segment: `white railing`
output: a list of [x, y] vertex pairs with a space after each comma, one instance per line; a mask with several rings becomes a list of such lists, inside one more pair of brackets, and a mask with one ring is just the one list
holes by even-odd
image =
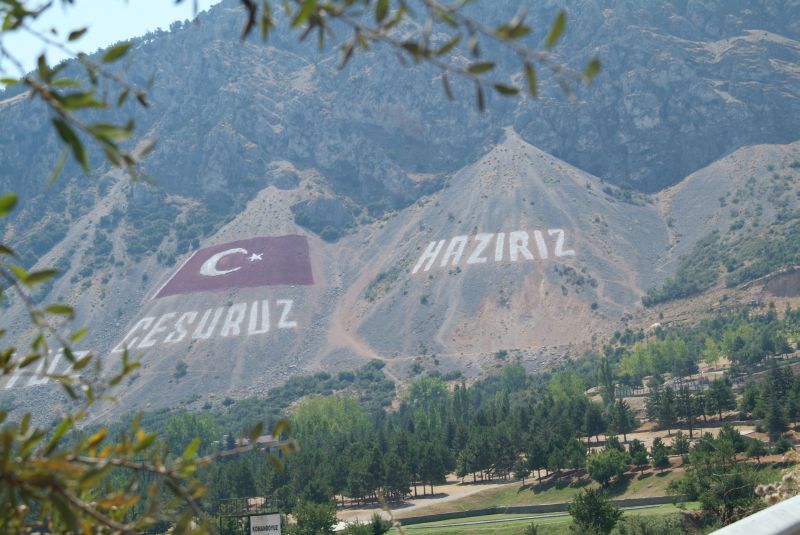
[[789, 535], [800, 533], [800, 496], [794, 497], [762, 510], [739, 521], [713, 532], [713, 535]]

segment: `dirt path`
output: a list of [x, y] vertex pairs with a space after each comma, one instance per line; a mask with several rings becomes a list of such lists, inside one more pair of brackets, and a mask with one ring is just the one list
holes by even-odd
[[[397, 357], [390, 359], [381, 355], [365, 340], [356, 333], [357, 326], [354, 320], [362, 315], [366, 306], [362, 297], [367, 286], [377, 274], [377, 268], [368, 268], [363, 270], [342, 297], [332, 316], [328, 333], [328, 342], [331, 346], [348, 348], [365, 358], [380, 360], [388, 363], [399, 359]], [[392, 252], [399, 246], [403, 236], [412, 224], [416, 223], [416, 218], [410, 218], [395, 234], [390, 243], [382, 248], [383, 252], [370, 262], [370, 266], [381, 266]], [[399, 383], [400, 379], [385, 367], [383, 372], [394, 382]]]
[[[448, 478], [448, 483], [434, 487], [436, 494], [432, 496], [409, 499], [401, 504], [392, 504], [392, 511], [395, 516], [401, 518], [418, 509], [463, 498], [482, 491], [510, 485], [519, 484], [519, 482], [489, 483], [468, 483], [460, 484], [458, 479]], [[385, 518], [389, 518], [389, 514], [382, 510], [380, 506], [376, 506], [354, 509], [346, 509], [338, 511], [337, 516], [340, 521], [352, 522], [357, 520], [361, 522], [369, 522], [374, 512], [378, 512]]]

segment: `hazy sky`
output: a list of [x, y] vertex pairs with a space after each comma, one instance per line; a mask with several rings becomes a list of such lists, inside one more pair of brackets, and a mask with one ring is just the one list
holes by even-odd
[[[121, 40], [141, 35], [159, 27], [166, 30], [173, 21], [193, 18], [193, 0], [185, 0], [177, 6], [174, 0], [75, 0], [75, 5], [63, 5], [62, 0], [55, 0], [49, 11], [37, 20], [35, 26], [40, 31], [47, 31], [54, 27], [62, 35], [66, 36], [72, 30], [83, 27], [89, 27], [88, 32], [73, 46], [76, 50], [91, 52]], [[3, 37], [3, 46], [19, 59], [27, 70], [33, 70], [37, 56], [47, 48], [36, 38], [23, 31], [19, 31]], [[64, 53], [51, 47], [46, 50], [48, 61], [52, 64], [65, 57]], [[16, 77], [20, 74], [17, 69], [11, 67], [7, 61], [0, 61], [0, 69], [6, 70], [5, 75]], [[202, 11], [219, 2], [219, 0], [197, 0], [198, 11]], [[30, 2], [31, 5], [43, 4], [43, 0]]]

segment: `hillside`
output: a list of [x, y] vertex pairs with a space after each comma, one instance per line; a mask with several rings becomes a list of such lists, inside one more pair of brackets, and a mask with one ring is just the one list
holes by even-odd
[[[800, 143], [776, 146], [755, 146], [742, 149], [689, 176], [683, 181], [659, 194], [659, 202], [670, 229], [670, 246], [659, 263], [659, 271], [675, 273], [660, 291], [652, 291], [646, 300], [652, 304], [676, 298], [693, 296], [723, 283], [728, 287], [736, 287], [759, 279], [785, 268], [800, 266], [798, 187], [800, 180]], [[793, 293], [788, 289], [772, 293], [789, 297]]]
[[[155, 408], [184, 403], [200, 405], [225, 398], [255, 396], [297, 374], [355, 369], [371, 359], [383, 360], [388, 377], [403, 382], [423, 372], [476, 376], [511, 358], [536, 371], [582, 352], [599, 336], [619, 330], [641, 314], [641, 296], [671, 272], [664, 259], [679, 253], [681, 242], [696, 240], [724, 226], [728, 211], [706, 213], [694, 206], [702, 183], [727, 180], [735, 190], [756, 170], [735, 162], [772, 166], [754, 159], [753, 151], [787, 159], [797, 151], [795, 146], [745, 148], [656, 197], [640, 196], [627, 200], [615, 189], [528, 144], [509, 128], [503, 141], [475, 163], [454, 174], [445, 187], [408, 208], [362, 227], [332, 244], [294, 224], [289, 206], [308, 197], [305, 178], [293, 189], [264, 188], [236, 217], [198, 245], [199, 252], [181, 254], [173, 266], [162, 267], [152, 256], [136, 267], [116, 265], [105, 281], [92, 280], [88, 287], [75, 287], [71, 280], [82, 267], [76, 263], [54, 285], [52, 291], [77, 304], [81, 320], [94, 326], [86, 348], [114, 357], [127, 345], [144, 365], [128, 382], [114, 411], [132, 407]], [[215, 258], [212, 268], [225, 275], [250, 265], [238, 248], [278, 260], [300, 254], [301, 258], [275, 282], [227, 286], [209, 291], [189, 286], [170, 290], [182, 278], [197, 279], [192, 258]], [[83, 257], [93, 255], [100, 235], [118, 248], [123, 228], [104, 229], [104, 222], [125, 198], [119, 183], [103, 203], [82, 218], [81, 232], [93, 232], [93, 241], [71, 230], [62, 246]], [[754, 187], [742, 209], [770, 205], [761, 226], [792, 224], [783, 214], [799, 209], [795, 182], [785, 208], [773, 208], [774, 187]], [[42, 402], [57, 403], [52, 387], [18, 382], [9, 389], [17, 409]], [[672, 214], [692, 214], [687, 227]], [[303, 265], [308, 265], [310, 279], [296, 278]], [[10, 311], [24, 324], [19, 302]], [[694, 235], [676, 238], [683, 229], [696, 229]]]
[[[545, 79], [540, 100], [491, 98], [487, 114], [476, 111], [465, 86], [457, 85], [453, 104], [438, 89], [437, 74], [423, 65], [400, 67], [384, 49], [368, 50], [339, 72], [335, 48], [322, 52], [279, 31], [266, 43], [237, 41], [243, 16], [235, 1], [227, 0], [192, 22], [137, 38], [123, 74], [138, 85], [154, 75], [151, 110], [122, 109], [137, 121], [137, 145], [156, 137], [158, 143], [143, 165], [155, 183], [131, 182], [98, 162], [87, 177], [71, 163], [51, 189], [43, 186], [58, 152], [46, 109], [10, 90], [0, 95], [0, 121], [18, 127], [0, 130], [0, 189], [21, 192], [21, 208], [0, 231], [20, 252], [24, 265], [58, 266], [62, 274], [34, 297], [40, 300], [63, 300], [77, 307], [76, 323], [92, 327], [81, 349], [99, 352], [112, 366], [124, 346], [142, 358], [143, 367], [120, 391], [121, 407], [153, 408], [259, 394], [297, 374], [355, 369], [374, 358], [386, 363], [386, 375], [399, 382], [427, 372], [475, 377], [510, 359], [537, 370], [576, 355], [632, 322], [652, 324], [658, 311], [642, 309], [642, 297], [655, 297], [649, 305], [760, 281], [775, 298], [793, 294], [795, 275], [761, 278], [797, 263], [799, 196], [798, 29], [791, 2], [777, 4], [672, 2], [650, 9], [588, 0], [571, 4], [570, 32], [557, 52], [566, 64], [577, 66], [596, 53], [604, 60], [604, 72], [571, 102]], [[7, 379], [0, 392], [2, 403], [49, 418], [60, 402], [53, 386], [20, 377]], [[3, 327], [24, 342], [28, 320], [21, 302], [3, 301]], [[530, 8], [532, 21], [549, 21], [558, 6], [548, 3]], [[517, 5], [505, 0], [473, 14], [488, 19]], [[231, 274], [237, 284], [218, 279], [211, 290], [196, 281]], [[183, 290], [167, 295], [160, 291], [175, 279]], [[265, 260], [265, 275], [249, 275]]]

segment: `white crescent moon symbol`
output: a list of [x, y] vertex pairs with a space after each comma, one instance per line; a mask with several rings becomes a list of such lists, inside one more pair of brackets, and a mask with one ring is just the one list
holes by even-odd
[[242, 248], [233, 248], [215, 254], [206, 260], [202, 265], [200, 269], [200, 274], [205, 276], [212, 277], [219, 276], [239, 270], [242, 267], [237, 267], [226, 270], [218, 270], [216, 266], [219, 261], [224, 257], [233, 254], [246, 254], [249, 252]]

